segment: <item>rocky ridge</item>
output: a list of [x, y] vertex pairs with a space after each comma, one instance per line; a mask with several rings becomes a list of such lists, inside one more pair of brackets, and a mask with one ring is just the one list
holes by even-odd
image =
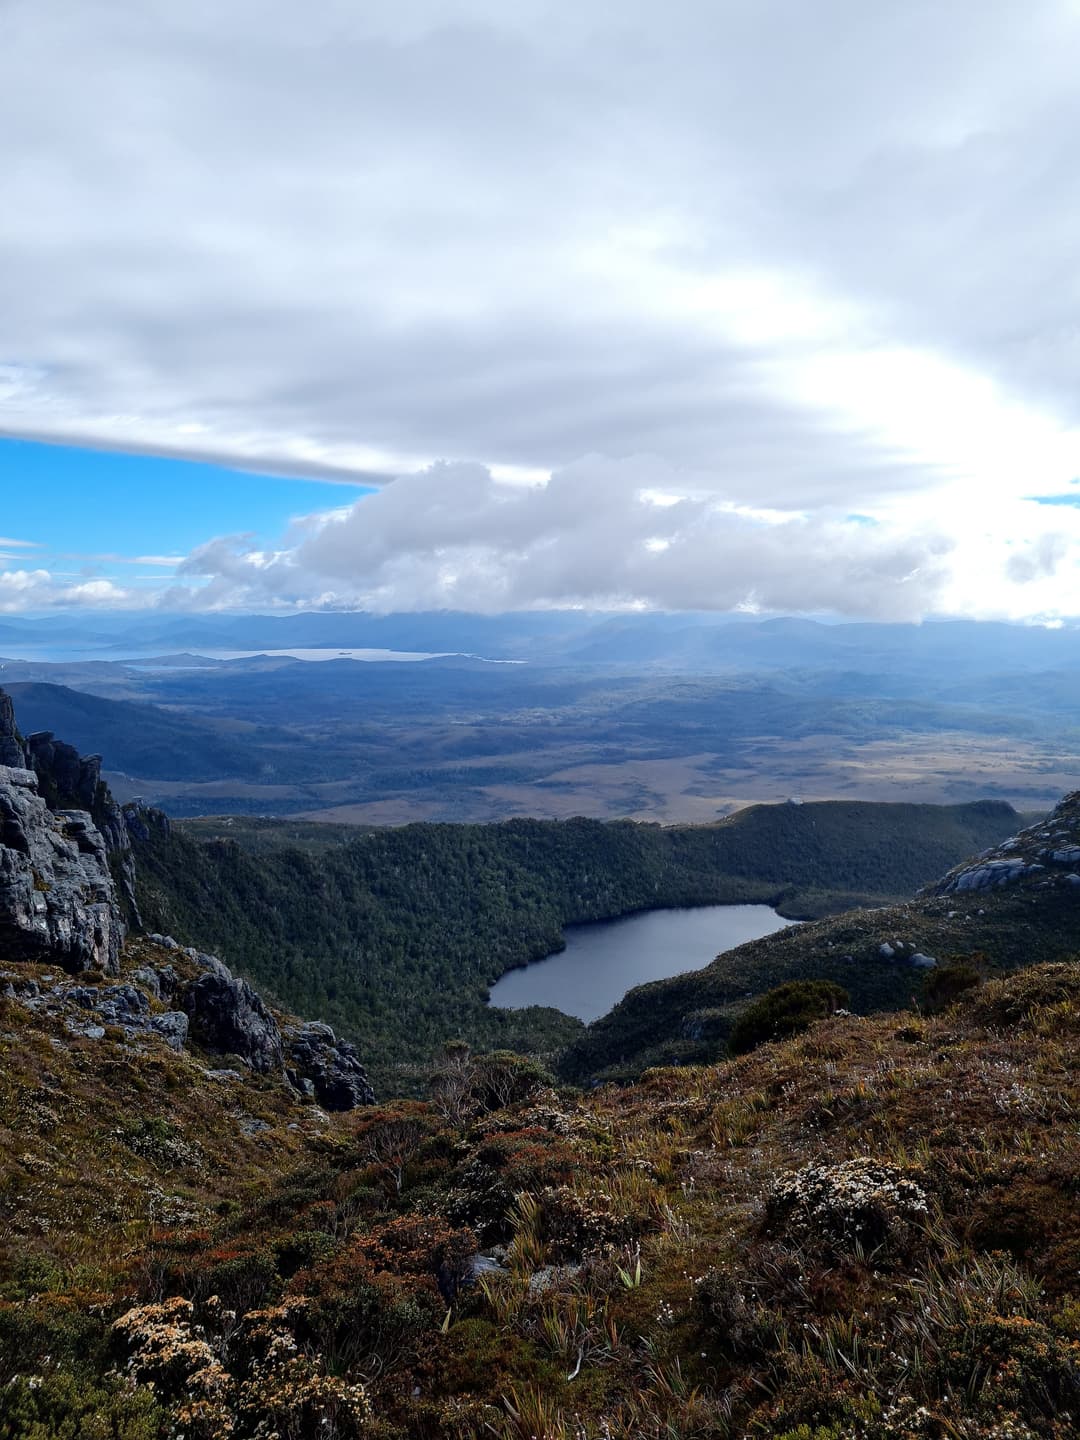
[[59, 1021], [70, 1035], [96, 1041], [111, 1037], [132, 1046], [158, 1040], [177, 1053], [197, 1052], [209, 1057], [224, 1057], [253, 1074], [283, 1079], [297, 1095], [313, 1100], [326, 1110], [340, 1111], [374, 1103], [375, 1096], [356, 1049], [325, 1024], [277, 1015], [244, 979], [234, 976], [219, 958], [179, 944], [173, 937], [155, 935], [130, 941], [124, 955], [122, 973], [104, 983], [96, 972], [71, 977], [57, 966], [0, 970], [0, 997], [17, 1002], [32, 1013]]
[[1040, 890], [1080, 885], [1080, 790], [1065, 796], [1045, 820], [1026, 828], [949, 871], [940, 881], [923, 889], [920, 895], [943, 896], [1000, 889], [1019, 885]]
[[132, 839], [168, 823], [164, 815], [135, 806], [118, 806], [101, 777], [101, 757], [84, 757], [48, 732], [21, 737], [9, 696], [0, 694], [0, 959], [42, 965], [56, 973], [30, 975], [17, 969], [0, 971], [0, 994], [34, 1011], [60, 1018], [68, 1033], [96, 1041], [111, 1027], [127, 1042], [151, 1038], [181, 1052], [191, 1045], [209, 1054], [231, 1056], [257, 1074], [280, 1076], [296, 1093], [337, 1111], [373, 1103], [375, 1097], [356, 1050], [325, 1025], [277, 1016], [248, 982], [238, 977], [216, 956], [181, 946], [173, 937], [156, 934], [127, 946], [138, 962], [132, 967], [124, 946], [130, 924], [139, 927]]

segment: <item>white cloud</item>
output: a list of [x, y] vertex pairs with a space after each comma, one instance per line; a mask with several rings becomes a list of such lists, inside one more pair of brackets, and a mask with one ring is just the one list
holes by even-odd
[[171, 602], [225, 607], [266, 604], [340, 604], [382, 611], [454, 607], [490, 611], [534, 607], [557, 607], [815, 610], [914, 620], [933, 607], [945, 581], [949, 540], [917, 526], [902, 534], [843, 519], [750, 510], [710, 497], [674, 491], [688, 478], [653, 457], [618, 461], [593, 456], [555, 472], [547, 484], [508, 487], [480, 466], [440, 464], [406, 477], [344, 509], [309, 519], [290, 545], [269, 553], [242, 537], [223, 537], [196, 550], [180, 569], [195, 585]]
[[45, 569], [13, 569], [0, 571], [0, 613], [16, 613], [45, 610], [72, 605], [107, 608], [122, 607], [133, 602], [132, 592], [103, 579], [79, 580], [74, 583]]
[[587, 603], [833, 608], [868, 614], [1080, 614], [1075, 517], [1024, 499], [1063, 492], [1080, 473], [1080, 210], [1073, 181], [1080, 158], [1080, 12], [1059, 0], [916, 0], [882, 7], [857, 0], [644, 3], [465, 0], [331, 0], [115, 5], [109, 0], [8, 0], [0, 62], [0, 121], [7, 157], [0, 256], [0, 432], [212, 457], [299, 474], [412, 476], [341, 512], [294, 528], [271, 554], [219, 539], [190, 559], [169, 603], [365, 603], [392, 606]]

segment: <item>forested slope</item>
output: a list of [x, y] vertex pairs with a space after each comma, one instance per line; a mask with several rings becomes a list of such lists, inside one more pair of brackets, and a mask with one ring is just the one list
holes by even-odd
[[486, 1006], [487, 990], [505, 971], [559, 949], [563, 925], [663, 906], [755, 901], [770, 903], [797, 917], [894, 898], [941, 874], [959, 859], [1007, 834], [1018, 818], [1007, 804], [987, 802], [955, 807], [839, 803], [753, 807], [713, 826], [667, 828], [626, 822], [516, 820], [497, 825], [420, 825], [368, 831], [321, 851], [268, 843], [265, 825], [258, 828], [258, 854], [249, 850], [223, 822], [221, 839], [194, 839], [178, 829], [156, 831], [139, 848], [140, 905], [146, 925], [218, 952], [299, 1013], [326, 1017], [360, 1043], [382, 1094], [412, 1087], [413, 1073], [445, 1039], [460, 1035], [479, 1046], [553, 1052], [581, 1032], [579, 1023], [551, 1010], [504, 1012]]

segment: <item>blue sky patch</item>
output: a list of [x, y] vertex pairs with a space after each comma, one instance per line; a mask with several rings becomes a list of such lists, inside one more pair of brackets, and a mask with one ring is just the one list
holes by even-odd
[[1080, 507], [1080, 492], [1072, 494], [1061, 494], [1045, 496], [1034, 496], [1026, 497], [1030, 502], [1048, 506], [1063, 506]]
[[130, 563], [140, 557], [179, 557], [217, 535], [251, 532], [268, 543], [277, 542], [293, 517], [346, 505], [371, 490], [370, 486], [303, 480], [235, 470], [208, 463], [0, 438], [0, 568], [44, 568], [57, 575], [91, 573], [129, 584], [152, 573], [164, 578], [168, 568]]

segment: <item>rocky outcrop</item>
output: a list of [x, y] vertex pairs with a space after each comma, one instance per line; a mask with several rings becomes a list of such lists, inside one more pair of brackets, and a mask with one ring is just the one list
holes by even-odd
[[27, 737], [25, 744], [28, 765], [37, 773], [43, 795], [53, 808], [73, 808], [93, 813], [101, 808], [105, 790], [101, 777], [101, 756], [82, 757], [75, 747], [55, 739], [52, 732], [35, 732]]
[[1063, 799], [1046, 820], [1027, 828], [952, 870], [938, 883], [925, 889], [921, 894], [942, 896], [990, 891], [1019, 886], [1032, 889], [1042, 889], [1080, 886], [1080, 792], [1072, 792]]
[[121, 1033], [126, 1042], [145, 1036], [157, 1036], [178, 1052], [185, 1048], [188, 1030], [188, 1016], [180, 1011], [153, 1011], [150, 997], [133, 983], [103, 986], [74, 983], [60, 975], [43, 976], [41, 981], [9, 971], [0, 973], [0, 996], [17, 1001], [29, 1010], [61, 1018], [69, 1034], [96, 1040], [105, 1038], [108, 1028]]
[[893, 937], [891, 940], [885, 940], [878, 946], [877, 955], [880, 960], [892, 963], [905, 964], [916, 969], [932, 969], [939, 963], [935, 957], [922, 953], [913, 942]]
[[93, 1012], [95, 1021], [122, 1029], [128, 1039], [140, 1032], [153, 1032], [178, 1052], [186, 1046], [189, 1024], [188, 1017], [184, 1012], [172, 1011], [152, 1014], [150, 997], [145, 990], [133, 984], [120, 984], [101, 988], [94, 986], [72, 986], [63, 991], [54, 992], [59, 999]]
[[135, 893], [135, 866], [132, 851], [132, 831], [145, 829], [144, 814], [139, 806], [121, 807], [113, 798], [101, 776], [102, 756], [81, 756], [75, 747], [56, 739], [51, 731], [32, 733], [25, 742], [27, 763], [38, 777], [40, 791], [50, 809], [73, 809], [87, 812], [103, 838], [121, 900], [130, 923], [136, 926], [141, 924]]
[[43, 731], [24, 739], [18, 731], [11, 698], [0, 690], [0, 941], [11, 958], [48, 958], [75, 972], [94, 967], [115, 974], [127, 917], [137, 918], [134, 890], [134, 869], [126, 820], [101, 779], [100, 757], [80, 757], [76, 750]]
[[43, 730], [24, 739], [18, 731], [11, 698], [0, 689], [0, 941], [10, 958], [54, 958], [70, 972], [96, 967], [115, 974], [122, 937], [129, 925], [139, 926], [132, 838], [147, 838], [154, 828], [168, 830], [165, 816], [136, 804], [120, 807], [101, 778], [101, 756], [81, 756], [76, 749]]
[[53, 958], [64, 968], [75, 972], [93, 967], [116, 974], [125, 927], [104, 841], [89, 812], [63, 809], [52, 811], [40, 793], [37, 772], [23, 768], [0, 767], [0, 942], [11, 958]]
[[29, 763], [24, 744], [16, 726], [13, 703], [8, 694], [0, 689], [0, 765], [8, 768], [23, 769], [29, 768]]
[[189, 1034], [189, 1018], [185, 1012], [169, 1010], [150, 1018], [150, 1028], [160, 1035], [171, 1048], [177, 1051], [185, 1050]]
[[274, 1017], [262, 999], [246, 981], [233, 976], [224, 964], [214, 957], [200, 955], [200, 961], [209, 962], [209, 968], [186, 988], [183, 999], [183, 1006], [189, 1018], [191, 1039], [204, 1048], [219, 1053], [238, 1056], [257, 1072], [266, 1073], [282, 1069], [284, 1062], [284, 1047], [280, 1029]]
[[313, 1095], [326, 1110], [341, 1111], [375, 1103], [375, 1095], [355, 1047], [336, 1036], [330, 1026], [317, 1022], [308, 1022], [286, 1033], [288, 1051], [287, 1072], [292, 1083], [300, 1092]]
[[199, 968], [201, 974], [184, 984], [172, 966], [142, 967], [131, 974], [149, 993], [183, 1009], [190, 1022], [188, 1040], [207, 1051], [237, 1057], [259, 1073], [283, 1072], [294, 1088], [329, 1110], [341, 1111], [375, 1103], [376, 1098], [355, 1047], [340, 1037], [325, 1023], [279, 1021], [248, 982], [234, 975], [218, 957], [181, 945], [171, 936], [152, 934], [147, 938], [161, 949], [174, 952]]
[[135, 972], [151, 992], [176, 997], [190, 1021], [190, 1041], [215, 1053], [238, 1057], [257, 1072], [268, 1073], [282, 1070], [297, 1091], [314, 1099], [327, 1110], [342, 1111], [376, 1102], [374, 1093], [354, 1045], [336, 1036], [331, 1026], [318, 1022], [280, 1023], [247, 981], [233, 975], [219, 958], [190, 948], [183, 949], [170, 937], [152, 935], [151, 939], [164, 947], [177, 950], [200, 967], [203, 973], [183, 987], [170, 967]]

